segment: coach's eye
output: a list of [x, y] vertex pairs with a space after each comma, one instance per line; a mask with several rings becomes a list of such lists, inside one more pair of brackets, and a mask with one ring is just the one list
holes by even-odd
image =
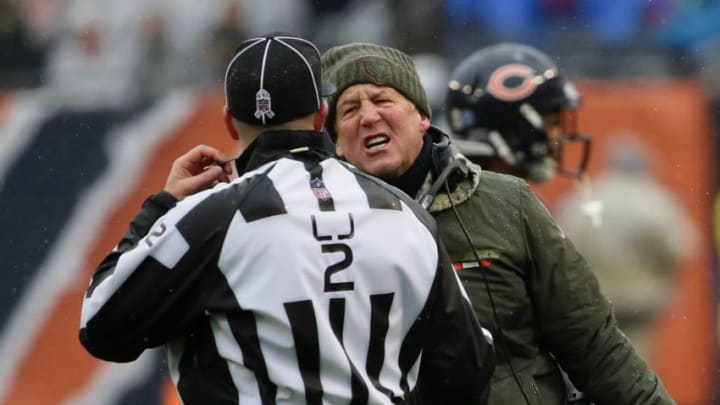
[[357, 106], [351, 106], [344, 108], [341, 113], [342, 113], [343, 116], [353, 113], [358, 110]]

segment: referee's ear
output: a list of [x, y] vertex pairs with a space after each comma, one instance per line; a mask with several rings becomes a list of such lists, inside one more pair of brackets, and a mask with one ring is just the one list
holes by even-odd
[[324, 126], [326, 118], [327, 119], [329, 107], [327, 102], [323, 99], [321, 106], [314, 114], [313, 120], [314, 126], [314, 131], [321, 131]]
[[224, 120], [225, 126], [231, 137], [235, 140], [239, 140], [239, 137], [237, 131], [233, 123], [233, 119], [227, 107], [228, 106], [224, 106], [224, 110], [223, 112], [224, 116]]

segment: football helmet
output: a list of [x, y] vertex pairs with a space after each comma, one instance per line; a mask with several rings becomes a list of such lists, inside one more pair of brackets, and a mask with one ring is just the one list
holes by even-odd
[[[589, 157], [591, 137], [577, 133], [575, 112], [581, 101], [579, 93], [573, 84], [561, 75], [556, 65], [546, 54], [530, 46], [512, 43], [504, 43], [480, 49], [467, 57], [455, 68], [450, 78], [446, 100], [446, 119], [458, 147], [469, 159], [477, 161], [487, 158], [497, 158], [521, 172], [529, 181], [540, 183], [548, 180], [558, 173], [580, 178], [585, 171]], [[563, 167], [563, 147], [570, 142], [580, 142], [580, 156], [575, 159], [577, 167], [571, 168]]]

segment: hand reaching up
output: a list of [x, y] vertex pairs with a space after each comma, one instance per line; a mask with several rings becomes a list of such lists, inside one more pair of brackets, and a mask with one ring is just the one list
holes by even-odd
[[179, 200], [198, 192], [212, 187], [220, 182], [228, 182], [234, 177], [233, 161], [224, 156], [221, 152], [212, 147], [204, 145], [198, 145], [174, 161], [166, 182], [164, 189]]

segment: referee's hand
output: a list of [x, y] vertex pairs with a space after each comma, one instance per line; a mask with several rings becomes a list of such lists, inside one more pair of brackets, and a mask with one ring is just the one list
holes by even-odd
[[[173, 195], [176, 199], [181, 200], [186, 197], [195, 193], [212, 187], [220, 182], [229, 182], [232, 178], [234, 174], [232, 160], [228, 160], [221, 152], [212, 147], [204, 145], [198, 145], [174, 161], [167, 179], [164, 190]], [[216, 162], [223, 162], [219, 164]]]

